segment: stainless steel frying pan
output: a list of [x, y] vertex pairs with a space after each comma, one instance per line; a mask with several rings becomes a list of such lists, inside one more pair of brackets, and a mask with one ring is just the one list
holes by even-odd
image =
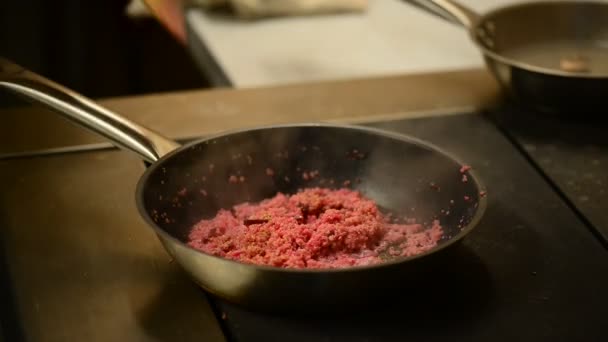
[[480, 16], [467, 7], [452, 0], [411, 0], [416, 4], [432, 13], [460, 24], [468, 30], [470, 37], [483, 54], [486, 64], [506, 92], [519, 102], [545, 112], [575, 115], [581, 113], [601, 114], [601, 109], [606, 102], [605, 98], [608, 93], [608, 3], [577, 1], [558, 1], [530, 2], [503, 7]]
[[[227, 300], [253, 308], [294, 312], [301, 310], [327, 311], [352, 305], [358, 308], [368, 300], [382, 294], [408, 293], [404, 288], [409, 284], [419, 284], [435, 273], [448, 270], [454, 261], [445, 254], [477, 225], [486, 208], [486, 198], [479, 192], [485, 190], [474, 170], [467, 170], [468, 182], [462, 182], [461, 162], [428, 143], [413, 138], [368, 128], [339, 125], [306, 124], [263, 127], [224, 133], [196, 141], [183, 146], [153, 131], [133, 123], [68, 89], [0, 58], [0, 87], [8, 89], [33, 101], [42, 103], [82, 125], [112, 140], [116, 145], [136, 153], [150, 164], [139, 181], [135, 196], [141, 216], [156, 233], [166, 250], [197, 284], [209, 292]], [[354, 187], [397, 216], [406, 216], [422, 223], [439, 218], [445, 233], [437, 247], [417, 256], [387, 260], [381, 265], [332, 270], [287, 269], [246, 264], [202, 253], [188, 246], [186, 240], [193, 224], [203, 218], [213, 217], [220, 208], [227, 208], [246, 201], [257, 201], [273, 196], [278, 192], [291, 193], [302, 187], [321, 186], [317, 181], [305, 181], [299, 168], [319, 171], [324, 178], [333, 179], [337, 188], [347, 180], [361, 179]], [[228, 182], [229, 175], [237, 172], [248, 180], [236, 185]], [[349, 158], [347, 153], [355, 149], [365, 154], [365, 158]], [[450, 278], [440, 277], [437, 281], [450, 289]], [[276, 177], [268, 177], [266, 168], [273, 168]], [[429, 187], [431, 181], [442, 188]]]

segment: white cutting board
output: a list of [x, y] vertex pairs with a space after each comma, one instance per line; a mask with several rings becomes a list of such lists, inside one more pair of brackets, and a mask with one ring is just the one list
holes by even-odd
[[[480, 53], [469, 39], [464, 29], [425, 12], [400, 0], [369, 0], [369, 10], [362, 14], [346, 14], [310, 17], [294, 17], [270, 19], [254, 22], [245, 22], [234, 19], [217, 17], [200, 10], [190, 10], [187, 14], [187, 22], [193, 32], [202, 39], [223, 70], [236, 87], [247, 87], [277, 85], [302, 82], [342, 79], [459, 69], [484, 66]], [[469, 5], [472, 9], [483, 12], [502, 5], [525, 1], [521, 0], [462, 0], [463, 4]]]

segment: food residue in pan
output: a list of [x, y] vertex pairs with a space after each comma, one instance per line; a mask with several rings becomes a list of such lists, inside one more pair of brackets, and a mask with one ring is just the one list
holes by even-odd
[[544, 43], [535, 42], [530, 44], [524, 44], [512, 47], [502, 52], [505, 57], [523, 62], [527, 65], [550, 70], [557, 70], [568, 73], [591, 74], [605, 74], [608, 70], [608, 63], [604, 62], [608, 59], [608, 49], [597, 41], [563, 40], [552, 40]]
[[245, 182], [245, 178], [244, 176], [240, 176], [232, 175], [228, 178], [228, 182], [233, 184], [238, 183], [243, 183]]
[[587, 58], [583, 56], [577, 54], [577, 55], [562, 57], [560, 60], [560, 69], [567, 72], [589, 72], [589, 62]]
[[319, 176], [319, 172], [318, 170], [314, 170], [312, 171], [308, 171], [310, 172], [304, 171], [302, 174], [302, 179], [306, 181], [311, 180]]
[[230, 210], [220, 210], [214, 218], [199, 221], [190, 231], [188, 245], [209, 254], [247, 263], [287, 268], [342, 268], [352, 266], [379, 264], [388, 257], [405, 257], [422, 253], [436, 246], [443, 235], [442, 228], [436, 220], [428, 227], [409, 221], [405, 224], [396, 223], [380, 211], [376, 203], [355, 190], [343, 189], [308, 188], [291, 195], [280, 193], [258, 203], [243, 203], [235, 206]]

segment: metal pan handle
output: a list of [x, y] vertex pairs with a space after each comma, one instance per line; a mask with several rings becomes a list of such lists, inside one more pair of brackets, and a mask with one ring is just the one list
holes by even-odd
[[463, 5], [451, 0], [408, 0], [414, 3], [431, 13], [445, 18], [446, 15], [461, 25], [470, 30], [480, 17], [476, 12]]
[[71, 90], [22, 67], [4, 58], [0, 58], [0, 87], [3, 87], [23, 96], [32, 102], [38, 102], [48, 107], [87, 128], [109, 139], [119, 147], [134, 152], [148, 162], [154, 162], [180, 145], [156, 132], [136, 124], [107, 109], [102, 107], [91, 100]]

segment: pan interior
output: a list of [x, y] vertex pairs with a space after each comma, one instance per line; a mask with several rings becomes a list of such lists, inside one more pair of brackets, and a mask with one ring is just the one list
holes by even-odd
[[[193, 224], [202, 219], [213, 217], [220, 208], [227, 209], [238, 203], [259, 201], [273, 196], [278, 192], [293, 193], [302, 188], [316, 186], [330, 188], [340, 188], [346, 184], [376, 201], [379, 206], [401, 218], [412, 218], [421, 223], [429, 223], [438, 217], [446, 234], [440, 243], [445, 243], [458, 234], [474, 216], [478, 208], [479, 186], [470, 172], [466, 183], [462, 181], [461, 166], [457, 161], [415, 140], [410, 141], [361, 129], [327, 126], [286, 126], [243, 131], [196, 143], [152, 166], [145, 176], [139, 193], [140, 209], [163, 231], [182, 242], [186, 240]], [[318, 171], [318, 177], [306, 180], [303, 172]]]
[[558, 72], [594, 76], [608, 76], [608, 4], [596, 2], [557, 2], [547, 2], [529, 3], [507, 7], [488, 14], [478, 24], [474, 31], [476, 41], [488, 51], [498, 54], [509, 62], [523, 68], [530, 67], [542, 69], [548, 72]]

